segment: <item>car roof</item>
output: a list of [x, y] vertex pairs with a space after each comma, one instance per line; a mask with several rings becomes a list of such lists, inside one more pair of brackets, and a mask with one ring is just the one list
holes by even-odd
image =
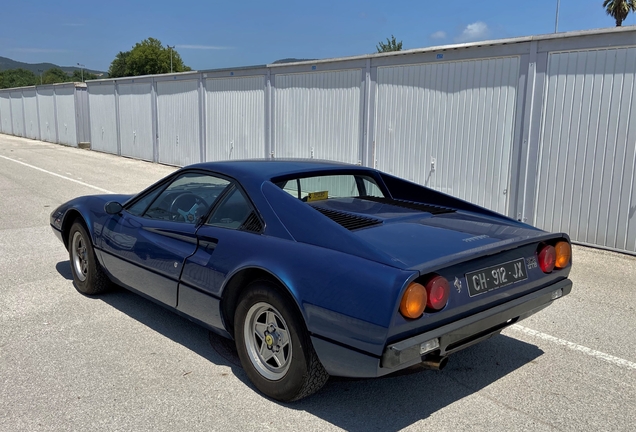
[[316, 172], [351, 170], [369, 172], [374, 170], [362, 166], [331, 161], [311, 159], [252, 159], [250, 160], [222, 161], [218, 162], [208, 162], [187, 166], [186, 169], [194, 168], [207, 170], [227, 175], [236, 179], [242, 183], [249, 182], [261, 183], [277, 177], [283, 177]]

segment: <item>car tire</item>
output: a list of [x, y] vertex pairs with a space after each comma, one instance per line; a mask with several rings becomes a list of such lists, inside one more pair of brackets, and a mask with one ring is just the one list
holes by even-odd
[[68, 243], [69, 259], [75, 287], [80, 293], [88, 295], [96, 295], [104, 292], [108, 290], [110, 286], [110, 282], [96, 258], [93, 247], [91, 238], [87, 232], [83, 224], [78, 220], [73, 223], [69, 232]]
[[276, 286], [268, 282], [260, 281], [248, 286], [240, 299], [235, 315], [234, 333], [238, 354], [242, 365], [252, 383], [264, 394], [279, 401], [289, 402], [301, 399], [319, 390], [328, 380], [329, 376], [317, 357], [303, 320], [292, 301], [282, 294]]

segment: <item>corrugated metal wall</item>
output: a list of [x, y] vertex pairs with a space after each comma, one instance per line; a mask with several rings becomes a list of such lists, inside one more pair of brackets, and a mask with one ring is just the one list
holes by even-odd
[[21, 91], [19, 92], [11, 92], [10, 95], [11, 99], [12, 125], [12, 133], [17, 136], [24, 137], [24, 127], [23, 106], [22, 95]]
[[11, 105], [10, 92], [2, 92], [0, 95], [0, 128], [3, 133], [8, 134], [12, 133]]
[[115, 84], [99, 84], [88, 86], [88, 92], [89, 104], [91, 149], [114, 154], [118, 154], [117, 133], [117, 123], [115, 93]]
[[57, 112], [57, 119], [58, 141], [59, 143], [76, 147], [77, 145], [76, 112], [75, 107], [75, 91], [74, 87], [55, 88], [55, 100]]
[[26, 137], [33, 139], [39, 139], [39, 125], [37, 103], [37, 97], [35, 88], [22, 91], [25, 122], [25, 127]]
[[151, 83], [135, 83], [133, 84], [119, 84], [119, 116], [121, 151], [121, 155], [152, 161], [154, 154], [153, 140]]
[[37, 88], [36, 91], [38, 95], [39, 118], [40, 124], [40, 139], [49, 142], [56, 142], [57, 138], [57, 130], [55, 116], [55, 110], [54, 91], [52, 86], [48, 88]]
[[274, 116], [275, 146], [273, 150], [277, 158], [308, 158], [327, 159], [359, 164], [361, 160], [360, 120], [361, 116], [362, 73], [359, 69], [297, 74], [279, 74], [275, 76]]
[[[529, 37], [483, 44], [431, 48], [406, 52], [203, 72], [93, 81], [88, 83], [92, 147], [98, 150], [183, 166], [201, 159], [216, 160], [261, 157], [310, 157], [376, 166], [381, 169], [552, 231], [564, 231], [580, 242], [636, 253], [636, 126], [634, 110], [636, 78], [636, 27]], [[21, 90], [0, 91], [0, 127], [6, 133], [25, 132], [33, 121], [31, 96]], [[51, 88], [37, 88], [41, 138], [56, 143], [55, 106]], [[12, 104], [9, 92], [17, 92]]]
[[200, 151], [201, 147], [199, 133], [199, 103], [198, 80], [189, 80], [185, 81], [163, 81], [157, 82], [157, 116], [158, 138], [158, 162], [176, 165], [185, 165], [200, 162]]
[[206, 144], [206, 160], [210, 161], [234, 159], [259, 158], [265, 157], [265, 79], [262, 75], [251, 77], [223, 78], [210, 78], [205, 80]]
[[508, 192], [519, 69], [519, 57], [504, 58], [379, 68], [376, 104], [376, 140], [375, 155], [379, 169], [402, 176], [410, 180], [467, 200], [505, 214], [508, 213]]
[[543, 117], [541, 131], [535, 218], [534, 224], [545, 229], [568, 232], [574, 240], [623, 250], [636, 251], [636, 190], [634, 182], [636, 171], [636, 93], [634, 89], [636, 82], [636, 48], [617, 49], [556, 53], [550, 54], [543, 104]]

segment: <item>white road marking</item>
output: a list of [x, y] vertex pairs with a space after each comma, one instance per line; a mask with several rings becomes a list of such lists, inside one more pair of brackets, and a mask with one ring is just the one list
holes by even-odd
[[1, 155], [0, 154], [0, 158], [2, 158], [28, 167], [51, 175], [73, 182], [82, 185], [99, 191], [108, 194], [115, 194], [115, 192], [110, 191], [87, 183], [68, 177], [46, 170], [26, 163], [24, 162]]
[[557, 344], [565, 346], [573, 350], [579, 351], [596, 358], [615, 365], [636, 370], [636, 363], [605, 353], [580, 345], [543, 333], [531, 329], [514, 323], [510, 328], [522, 332], [531, 336]]

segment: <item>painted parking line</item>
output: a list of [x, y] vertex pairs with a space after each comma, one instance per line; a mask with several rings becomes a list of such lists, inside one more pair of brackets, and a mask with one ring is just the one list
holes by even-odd
[[104, 193], [111, 194], [115, 194], [115, 192], [110, 191], [87, 183], [68, 177], [46, 170], [26, 163], [15, 159], [0, 155], [0, 159], [1, 158], [17, 163], [36, 170], [58, 177], [81, 185], [91, 188]]
[[636, 370], [636, 363], [605, 353], [568, 341], [516, 324], [515, 324], [508, 328], [510, 328], [524, 333], [531, 336], [550, 342], [567, 347], [573, 350], [581, 352], [606, 362], [625, 368]]

